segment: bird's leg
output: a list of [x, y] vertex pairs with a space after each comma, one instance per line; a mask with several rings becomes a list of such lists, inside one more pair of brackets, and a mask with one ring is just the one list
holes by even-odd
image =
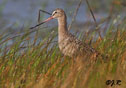
[[72, 67], [74, 67], [75, 63], [75, 58], [72, 58]]

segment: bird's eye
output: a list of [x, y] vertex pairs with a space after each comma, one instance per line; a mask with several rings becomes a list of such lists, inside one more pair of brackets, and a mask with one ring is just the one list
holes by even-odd
[[56, 11], [55, 11], [51, 14], [54, 15], [58, 12]]

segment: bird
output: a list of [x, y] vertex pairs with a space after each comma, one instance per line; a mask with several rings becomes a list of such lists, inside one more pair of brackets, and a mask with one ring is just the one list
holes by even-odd
[[83, 42], [76, 37], [68, 31], [67, 22], [67, 17], [63, 9], [59, 8], [55, 9], [52, 13], [52, 14], [49, 18], [42, 22], [42, 23], [47, 22], [53, 19], [57, 19], [58, 21], [58, 45], [60, 50], [63, 54], [63, 55], [71, 57], [83, 56], [88, 55], [95, 55], [96, 58], [99, 54], [99, 52], [97, 51], [88, 44]]

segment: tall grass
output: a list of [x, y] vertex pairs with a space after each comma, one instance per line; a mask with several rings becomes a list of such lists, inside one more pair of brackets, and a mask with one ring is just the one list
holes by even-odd
[[[78, 58], [73, 58], [67, 57], [62, 55], [58, 47], [58, 46], [57, 42], [53, 42], [57, 36], [53, 34], [40, 41], [33, 43], [35, 41], [31, 41], [29, 35], [25, 35], [21, 37], [16, 38], [14, 42], [10, 45], [7, 45], [6, 42], [1, 45], [0, 54], [0, 88], [105, 88], [110, 87], [110, 85], [106, 85], [106, 81], [109, 80], [122, 80], [121, 85], [114, 85], [114, 88], [118, 87], [121, 88], [126, 88], [126, 78], [125, 74], [126, 70], [126, 33], [125, 26], [126, 25], [122, 24], [117, 27], [112, 24], [111, 25], [108, 29], [105, 36], [104, 36], [103, 40], [96, 39], [92, 44], [93, 47], [103, 54], [108, 56], [107, 62], [103, 62], [98, 58], [96, 62], [94, 63], [90, 63], [91, 57], [89, 56], [84, 58], [88, 58], [88, 60], [86, 61], [82, 61]], [[90, 36], [88, 35], [84, 36], [86, 37], [82, 37], [82, 40], [86, 40], [83, 42], [89, 42]], [[72, 60], [75, 59], [75, 62]], [[0, 36], [2, 38], [3, 34], [2, 36]]]

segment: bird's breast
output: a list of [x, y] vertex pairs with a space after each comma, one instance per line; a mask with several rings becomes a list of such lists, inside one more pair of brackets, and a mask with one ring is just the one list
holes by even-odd
[[62, 53], [66, 56], [70, 56], [71, 57], [75, 55], [76, 54], [77, 54], [79, 47], [79, 46], [72, 41], [71, 41], [69, 37], [65, 38], [63, 38], [58, 40], [59, 44], [59, 47]]

